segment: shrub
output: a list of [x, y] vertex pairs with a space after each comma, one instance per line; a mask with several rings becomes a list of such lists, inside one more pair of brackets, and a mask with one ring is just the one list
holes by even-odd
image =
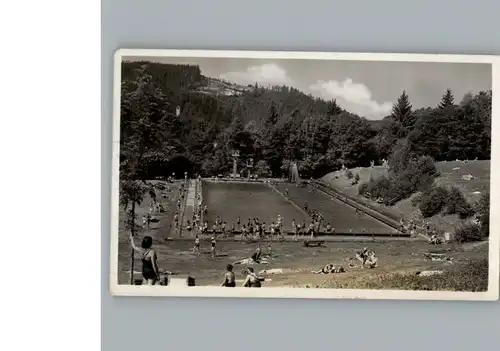
[[355, 175], [355, 180], [356, 184], [359, 183], [360, 179], [360, 177], [358, 173]]
[[458, 243], [464, 243], [468, 242], [479, 241], [483, 239], [483, 236], [481, 232], [481, 226], [473, 223], [467, 223], [457, 228], [455, 232], [455, 238]]
[[483, 237], [489, 237], [489, 230], [490, 208], [490, 193], [486, 193], [482, 195], [480, 199], [476, 205], [476, 213], [478, 214], [480, 222], [481, 232]]
[[366, 191], [371, 194], [372, 198], [377, 198], [381, 197], [382, 199], [386, 199], [390, 197], [390, 194], [392, 185], [390, 180], [386, 177], [381, 177], [368, 183], [368, 185]]
[[351, 179], [353, 178], [353, 174], [351, 170], [346, 170], [345, 174], [347, 178], [347, 179]]
[[411, 203], [413, 207], [418, 207], [420, 205], [422, 197], [422, 193], [418, 193], [411, 199]]
[[441, 187], [437, 186], [432, 188], [431, 190], [423, 194], [420, 201], [419, 205], [419, 209], [423, 217], [426, 218], [431, 217], [441, 212], [444, 207], [446, 206], [448, 198], [448, 192], [446, 188]]
[[414, 156], [410, 149], [410, 147], [406, 139], [402, 139], [397, 142], [394, 148], [393, 152], [390, 156], [388, 160], [390, 171], [392, 175], [398, 175], [407, 168], [410, 160]]
[[266, 177], [270, 175], [270, 168], [266, 160], [259, 160], [256, 165], [255, 170], [258, 176], [261, 177]]
[[382, 198], [386, 205], [392, 205], [399, 201], [407, 198], [418, 191], [422, 191], [427, 192], [432, 186], [435, 178], [438, 174], [434, 161], [431, 157], [425, 156], [415, 157], [410, 151], [404, 142], [396, 148], [394, 153], [390, 160], [391, 167], [389, 178], [383, 177], [375, 180], [371, 179], [367, 184], [359, 188], [361, 196], [366, 192], [370, 193], [373, 198]]
[[364, 196], [366, 194], [368, 187], [368, 182], [363, 182], [365, 183], [361, 183], [358, 187], [358, 194]]
[[447, 205], [446, 203], [446, 207], [445, 214], [457, 214], [463, 219], [468, 217], [472, 215], [474, 211], [473, 212], [472, 206], [468, 203], [463, 194], [458, 188], [452, 187], [449, 191]]

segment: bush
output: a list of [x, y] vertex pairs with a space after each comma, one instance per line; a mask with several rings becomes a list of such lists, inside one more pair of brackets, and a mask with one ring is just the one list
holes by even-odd
[[259, 178], [260, 177], [268, 177], [270, 174], [270, 168], [266, 160], [259, 160], [256, 165], [255, 170]]
[[448, 197], [448, 201], [447, 201], [445, 213], [448, 214], [458, 214], [462, 220], [472, 215], [474, 211], [473, 212], [472, 206], [468, 203], [463, 194], [458, 188], [452, 187], [449, 191]]
[[489, 237], [490, 202], [490, 195], [491, 194], [487, 193], [482, 195], [480, 199], [476, 205], [476, 213], [478, 214], [480, 222], [481, 232], [482, 236], [485, 237]]
[[359, 183], [360, 179], [360, 177], [358, 173], [355, 175], [355, 180], [356, 184]]
[[411, 203], [413, 207], [418, 207], [420, 205], [422, 197], [422, 193], [419, 193], [411, 199]]
[[370, 193], [371, 197], [374, 198], [378, 198], [380, 197], [384, 199], [388, 198], [390, 196], [391, 186], [391, 181], [386, 177], [381, 177], [379, 178], [371, 181], [367, 183], [366, 184], [363, 194], [366, 192]]
[[401, 153], [394, 156], [393, 161], [394, 168], [390, 171], [390, 178], [384, 177], [374, 180], [371, 179], [366, 186], [361, 187], [360, 194], [368, 192], [374, 197], [381, 197], [386, 205], [392, 205], [398, 201], [402, 200], [409, 197], [417, 191], [427, 191], [431, 188], [435, 178], [438, 174], [434, 164], [434, 160], [427, 156], [423, 156], [407, 160], [402, 156], [409, 156], [405, 150], [400, 150]]
[[457, 228], [455, 232], [455, 238], [458, 243], [462, 243], [478, 241], [482, 240], [483, 238], [480, 225], [479, 225], [472, 223], [467, 223]]
[[431, 190], [423, 194], [420, 201], [419, 205], [419, 209], [423, 217], [426, 218], [431, 217], [441, 212], [444, 207], [446, 206], [448, 198], [448, 189], [441, 187], [433, 187]]
[[368, 184], [370, 183], [366, 182], [363, 182], [365, 183], [361, 183], [358, 187], [358, 194], [362, 196], [364, 196], [366, 193], [368, 188]]
[[351, 179], [353, 178], [353, 174], [351, 170], [346, 170], [345, 174], [347, 178], [347, 179]]

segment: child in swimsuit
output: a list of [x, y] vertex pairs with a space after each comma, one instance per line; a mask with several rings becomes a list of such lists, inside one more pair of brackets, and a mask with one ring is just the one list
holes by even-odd
[[233, 265], [229, 264], [228, 264], [226, 268], [226, 272], [224, 276], [224, 280], [221, 286], [226, 287], [236, 287], [235, 276], [235, 275], [233, 271]]

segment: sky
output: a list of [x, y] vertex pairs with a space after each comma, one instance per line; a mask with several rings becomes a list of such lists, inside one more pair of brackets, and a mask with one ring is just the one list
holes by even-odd
[[372, 120], [381, 119], [390, 113], [393, 103], [404, 90], [408, 93], [412, 107], [417, 108], [437, 105], [448, 87], [452, 90], [458, 103], [467, 92], [475, 93], [491, 89], [491, 64], [459, 63], [358, 61], [316, 60], [287, 60], [228, 58], [174, 58], [170, 57], [140, 58], [123, 58], [127, 61], [144, 60], [165, 63], [198, 65], [205, 76], [224, 79], [238, 84], [281, 85], [288, 85], [315, 96], [329, 100], [336, 99], [340, 106], [351, 112]]

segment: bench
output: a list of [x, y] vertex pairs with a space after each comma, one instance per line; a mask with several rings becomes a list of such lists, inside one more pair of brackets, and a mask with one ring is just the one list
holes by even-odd
[[325, 241], [314, 240], [316, 241], [304, 241], [303, 244], [306, 247], [318, 247], [323, 246], [324, 242]]

